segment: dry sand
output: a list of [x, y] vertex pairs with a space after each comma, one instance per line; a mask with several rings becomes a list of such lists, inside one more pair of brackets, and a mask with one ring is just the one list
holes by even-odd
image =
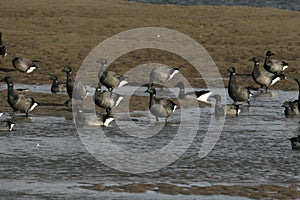
[[[7, 3], [0, 3], [0, 25], [4, 40], [8, 48], [8, 54], [4, 59], [0, 59], [0, 77], [11, 75], [16, 82], [30, 84], [50, 84], [49, 74], [58, 74], [59, 80], [65, 80], [65, 74], [60, 71], [66, 65], [71, 65], [76, 73], [84, 59], [95, 46], [107, 38], [126, 30], [143, 27], [163, 27], [176, 30], [185, 34], [202, 44], [216, 63], [222, 76], [228, 77], [227, 69], [232, 66], [236, 67], [238, 73], [251, 73], [253, 65], [248, 59], [256, 56], [263, 60], [266, 51], [271, 50], [276, 53], [275, 59], [283, 59], [288, 62], [290, 66], [285, 73], [290, 80], [282, 81], [270, 89], [297, 90], [297, 85], [291, 78], [300, 77], [299, 63], [300, 41], [300, 12], [295, 12], [269, 8], [231, 7], [191, 6], [161, 6], [137, 3], [119, 0], [11, 0]], [[193, 67], [180, 57], [170, 53], [151, 49], [153, 50], [138, 50], [124, 55], [115, 61], [110, 67], [120, 73], [124, 73], [133, 67], [151, 61], [179, 68], [182, 74], [186, 76], [192, 85], [198, 87], [205, 87], [204, 83], [194, 78], [199, 78], [199, 74], [195, 73]], [[13, 70], [11, 61], [16, 55], [41, 61], [38, 69], [31, 74], [23, 74]], [[63, 106], [40, 106], [35, 110], [34, 114], [71, 117], [71, 108]], [[67, 95], [43, 94], [29, 92], [28, 96], [33, 96], [38, 102], [49, 102], [61, 104], [68, 99]], [[1, 91], [0, 96], [0, 112], [11, 112], [6, 100], [6, 91]], [[238, 79], [244, 86], [255, 85], [251, 77], [242, 77]], [[135, 99], [134, 102], [142, 108], [146, 108], [142, 102]]]

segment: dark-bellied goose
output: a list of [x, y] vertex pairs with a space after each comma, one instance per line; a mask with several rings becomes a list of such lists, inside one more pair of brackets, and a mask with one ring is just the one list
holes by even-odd
[[64, 82], [58, 82], [58, 79], [56, 75], [50, 75], [50, 79], [52, 80], [51, 91], [53, 93], [61, 92], [65, 92], [67, 91], [66, 87], [66, 83]]
[[32, 97], [28, 97], [23, 94], [16, 93], [15, 91], [14, 91], [12, 78], [8, 76], [5, 77], [5, 78], [0, 81], [2, 81], [7, 83], [8, 89], [8, 102], [11, 107], [12, 107], [14, 112], [17, 111], [19, 111], [27, 114], [26, 115], [28, 118], [29, 112], [30, 112], [35, 109], [36, 106], [38, 106], [38, 104]]
[[36, 63], [40, 61], [34, 60], [30, 60], [26, 58], [20, 57], [16, 57], [12, 60], [12, 64], [14, 68], [23, 73], [29, 73], [33, 72], [36, 68], [38, 68], [37, 64]]
[[300, 79], [298, 78], [293, 79], [297, 82], [298, 86], [299, 89], [297, 90], [299, 91], [298, 94], [298, 102], [297, 100], [298, 104], [298, 109], [300, 112]]
[[117, 106], [122, 101], [124, 97], [117, 93], [110, 91], [102, 91], [101, 88], [101, 83], [98, 83], [98, 86], [96, 87], [93, 99], [94, 99], [94, 103], [98, 106], [102, 108], [106, 109], [106, 112], [109, 113], [111, 109]]
[[66, 104], [70, 102], [72, 98], [83, 101], [86, 97], [88, 94], [85, 85], [83, 85], [83, 83], [79, 81], [74, 81], [73, 78], [72, 74], [72, 70], [70, 66], [65, 66], [63, 70], [61, 70], [67, 74], [66, 84], [67, 90], [67, 92], [69, 96], [70, 100], [67, 101]]
[[107, 65], [107, 60], [105, 59], [100, 59], [96, 62], [99, 63], [101, 63], [101, 66], [99, 71], [98, 72], [98, 78], [101, 84], [108, 88], [109, 91], [111, 91], [116, 88], [119, 88], [127, 84], [128, 83], [125, 79], [124, 81], [124, 77], [113, 71], [109, 70], [106, 69]]
[[298, 137], [294, 137], [287, 139], [290, 140], [292, 148], [292, 149], [296, 150], [300, 150], [300, 135], [296, 136]]
[[9, 120], [3, 120], [5, 121], [0, 121], [0, 131], [12, 131], [14, 126], [16, 125], [11, 121]]
[[207, 99], [212, 93], [211, 91], [205, 90], [201, 91], [197, 91], [185, 93], [185, 88], [183, 83], [181, 82], [179, 82], [174, 86], [179, 88], [179, 92], [178, 97], [180, 99], [194, 99], [202, 102], [209, 103]]
[[156, 91], [154, 87], [153, 86], [149, 86], [145, 92], [149, 93], [150, 94], [149, 107], [150, 112], [156, 117], [156, 121], [158, 121], [158, 117], [160, 117], [165, 118], [165, 122], [167, 122], [168, 117], [174, 112], [177, 107], [177, 105], [172, 101], [168, 99], [160, 98], [156, 98]]
[[215, 115], [218, 116], [238, 116], [240, 113], [239, 105], [229, 104], [231, 105], [222, 105], [221, 102], [221, 96], [217, 94], [210, 97], [213, 98], [216, 100], [215, 107]]
[[281, 61], [269, 58], [273, 55], [275, 55], [272, 51], [268, 51], [267, 50], [264, 64], [264, 68], [268, 71], [272, 73], [279, 74], [281, 74], [284, 70], [288, 68], [288, 63], [284, 61]]
[[151, 70], [150, 75], [149, 86], [152, 86], [155, 82], [163, 84], [165, 82], [171, 79], [179, 72], [178, 68], [173, 68], [161, 65], [159, 65], [152, 69], [152, 72]]
[[114, 118], [111, 114], [110, 111], [107, 113], [103, 114], [91, 115], [85, 114], [83, 110], [81, 108], [77, 108], [77, 112], [76, 119], [75, 118], [76, 124], [78, 124], [80, 126], [103, 126], [108, 127], [110, 123], [114, 120]]
[[0, 57], [1, 55], [3, 59], [7, 54], [7, 49], [5, 44], [2, 38], [2, 32], [0, 32]]
[[236, 103], [237, 102], [247, 102], [250, 107], [250, 98], [252, 95], [249, 88], [247, 88], [243, 87], [236, 82], [235, 76], [236, 72], [234, 67], [232, 67], [228, 69], [229, 74], [230, 72], [230, 77], [228, 87], [228, 93], [230, 97], [234, 102], [235, 105]]
[[295, 116], [300, 114], [299, 112], [298, 105], [298, 100], [294, 100], [296, 101], [285, 101], [282, 106], [283, 108], [284, 106], [284, 112], [285, 116]]
[[277, 74], [279, 75], [266, 71], [261, 71], [259, 68], [259, 59], [255, 57], [249, 60], [254, 62], [254, 65], [252, 73], [252, 77], [255, 82], [261, 86], [261, 88], [265, 88], [266, 93], [267, 91], [269, 86], [273, 85], [277, 82], [281, 80], [283, 80], [287, 78], [282, 74]]

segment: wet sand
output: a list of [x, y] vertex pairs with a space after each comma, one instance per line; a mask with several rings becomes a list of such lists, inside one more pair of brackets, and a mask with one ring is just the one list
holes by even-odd
[[[227, 69], [232, 66], [236, 67], [238, 74], [250, 74], [254, 65], [248, 60], [255, 55], [263, 61], [266, 50], [271, 50], [277, 55], [273, 58], [286, 60], [290, 66], [285, 73], [289, 80], [280, 82], [270, 88], [276, 90], [297, 90], [297, 84], [292, 79], [300, 76], [299, 64], [300, 60], [300, 12], [295, 12], [269, 8], [231, 7], [191, 6], [161, 6], [137, 3], [119, 0], [82, 0], [74, 1], [62, 0], [58, 1], [42, 0], [12, 0], [8, 3], [0, 6], [0, 25], [4, 40], [7, 44], [8, 54], [4, 59], [0, 59], [0, 78], [7, 76], [12, 76], [15, 82], [30, 84], [50, 84], [49, 74], [57, 74], [60, 81], [65, 81], [65, 74], [61, 71], [66, 64], [72, 66], [75, 75], [84, 59], [95, 46], [107, 38], [126, 30], [143, 27], [164, 27], [184, 33], [200, 43], [207, 51], [215, 62], [223, 78], [228, 77]], [[149, 50], [138, 50], [124, 55], [111, 64], [110, 68], [122, 74], [135, 66], [151, 62], [155, 62], [178, 68], [194, 87], [205, 87], [205, 83], [198, 79], [200, 75], [195, 72], [193, 67], [186, 61], [177, 55], [162, 51], [153, 49]], [[235, 187], [216, 186], [208, 188], [189, 188], [191, 194], [223, 194], [243, 196], [254, 198], [294, 198], [300, 196], [299, 192], [292, 188], [275, 186]], [[72, 117], [71, 107], [67, 107], [63, 104], [69, 97], [65, 94], [52, 94], [29, 92], [25, 93], [43, 104], [32, 111], [33, 115], [47, 115], [62, 116], [68, 118]], [[20, 56], [41, 61], [38, 69], [31, 74], [25, 74], [15, 71], [10, 61], [16, 56]], [[7, 90], [0, 92], [0, 112], [12, 112], [7, 103]], [[136, 109], [144, 110], [148, 107], [143, 102], [148, 101], [146, 97], [134, 97], [131, 105]], [[257, 87], [250, 76], [242, 76], [237, 79], [242, 85]], [[171, 189], [177, 194], [185, 193]], [[227, 79], [223, 82], [227, 86]]]

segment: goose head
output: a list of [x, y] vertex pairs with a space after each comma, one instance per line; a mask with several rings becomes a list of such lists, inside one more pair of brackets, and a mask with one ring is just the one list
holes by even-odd
[[231, 67], [227, 70], [230, 74], [235, 75], [236, 72], [234, 67]]
[[8, 84], [12, 84], [13, 82], [12, 78], [9, 76], [8, 76], [4, 77], [4, 78], [0, 80], [2, 82], [6, 82]]
[[260, 60], [256, 57], [251, 58], [249, 61], [253, 61], [255, 63], [259, 63]]
[[269, 56], [275, 55], [272, 51], [267, 51], [266, 53], [266, 57], [271, 57]]
[[52, 80], [56, 81], [58, 79], [57, 76], [52, 74], [52, 76], [51, 74], [49, 79]]
[[72, 73], [72, 70], [70, 66], [65, 66], [62, 71], [63, 72], [68, 73], [66, 74]]

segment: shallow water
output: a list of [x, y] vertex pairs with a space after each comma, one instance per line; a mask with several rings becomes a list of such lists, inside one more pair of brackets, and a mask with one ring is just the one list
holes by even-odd
[[[78, 128], [80, 134], [78, 134], [73, 121], [64, 118], [33, 115], [28, 119], [18, 116], [13, 120], [16, 124], [14, 131], [7, 133], [0, 132], [0, 171], [1, 175], [0, 184], [1, 198], [28, 199], [84, 199], [88, 198], [96, 199], [234, 199], [233, 197], [223, 196], [216, 196], [170, 195], [152, 191], [136, 194], [120, 192], [101, 191], [93, 191], [80, 187], [93, 184], [114, 185], [123, 185], [133, 183], [170, 183], [183, 187], [187, 186], [230, 185], [258, 185], [262, 184], [292, 186], [299, 189], [299, 152], [291, 150], [291, 146], [287, 138], [299, 134], [299, 118], [286, 118], [283, 113], [282, 102], [286, 100], [294, 100], [297, 96], [297, 91], [272, 91], [271, 96], [258, 96], [252, 99], [252, 107], [243, 106], [240, 117], [226, 118], [223, 130], [217, 143], [209, 154], [204, 158], [199, 158], [199, 151], [204, 139], [210, 120], [212, 109], [208, 107], [201, 108], [199, 125], [194, 119], [196, 115], [193, 108], [187, 108], [185, 112], [176, 111], [162, 131], [150, 137], [134, 137], [132, 126], [133, 122], [138, 126], [148, 126], [153, 129], [164, 124], [149, 121], [148, 112], [138, 111], [141, 117], [134, 117], [134, 122], [130, 119], [121, 118], [112, 123], [112, 127], [101, 129], [105, 135], [111, 142], [124, 151], [128, 151], [134, 155], [138, 155], [142, 152], [152, 152], [163, 147], [173, 141], [181, 125], [188, 127], [197, 126], [198, 130], [195, 138], [190, 146], [179, 159], [167, 166], [157, 171], [139, 174], [133, 174], [119, 171], [111, 168], [96, 159], [85, 147], [81, 141], [87, 139], [100, 147], [106, 147], [102, 140], [97, 141], [97, 136], [100, 129], [95, 127]], [[140, 164], [139, 167], [143, 168], [158, 162], [158, 158]], [[111, 160], [118, 153], [111, 149], [101, 149], [109, 153]], [[131, 159], [119, 159], [119, 167], [125, 162], [130, 165]], [[6, 113], [0, 119], [8, 118], [10, 116]], [[122, 130], [132, 129], [130, 133]], [[191, 134], [187, 128], [185, 134]], [[179, 149], [171, 149], [175, 152]]]
[[203, 5], [224, 6], [242, 6], [263, 7], [270, 7], [289, 10], [296, 11], [300, 11], [300, 7], [299, 2], [298, 0], [291, 0], [287, 1], [281, 0], [269, 0], [265, 1], [255, 0], [130, 0], [133, 1], [146, 3], [159, 4], [167, 4], [182, 5], [186, 5], [190, 6], [195, 5]]

